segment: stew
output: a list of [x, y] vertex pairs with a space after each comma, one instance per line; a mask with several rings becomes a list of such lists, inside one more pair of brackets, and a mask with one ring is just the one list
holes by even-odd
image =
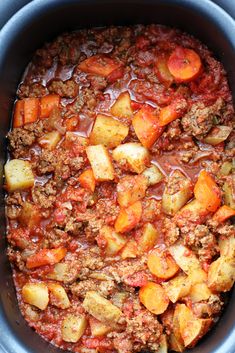
[[10, 157], [5, 166], [6, 205], [8, 249], [20, 308], [29, 325], [46, 340], [63, 349], [81, 353], [118, 353], [183, 351], [194, 346], [218, 320], [224, 305], [225, 295], [232, 288], [235, 278], [235, 232], [232, 218], [235, 214], [234, 113], [231, 94], [224, 69], [207, 47], [191, 36], [178, 30], [158, 25], [138, 25], [133, 27], [114, 27], [89, 29], [63, 34], [37, 51], [26, 69], [18, 89], [13, 115], [13, 126], [8, 135]]

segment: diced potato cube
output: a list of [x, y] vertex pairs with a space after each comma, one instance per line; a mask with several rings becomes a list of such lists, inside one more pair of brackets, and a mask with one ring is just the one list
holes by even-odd
[[217, 145], [222, 142], [226, 140], [230, 134], [233, 129], [232, 127], [222, 125], [218, 125], [213, 128], [203, 140], [203, 142], [207, 143], [213, 146]]
[[235, 196], [234, 198], [235, 192], [235, 178], [233, 175], [231, 178], [224, 183], [223, 188], [224, 194], [225, 204], [233, 209], [235, 209]]
[[98, 239], [98, 243], [99, 245], [99, 241], [104, 247], [105, 253], [107, 256], [111, 256], [116, 254], [123, 248], [127, 241], [126, 237], [117, 233], [113, 228], [105, 225], [100, 229], [100, 233]]
[[178, 276], [172, 279], [167, 282], [163, 282], [162, 285], [164, 288], [170, 300], [174, 303], [175, 303], [181, 298], [189, 294], [191, 286], [191, 282], [190, 280], [187, 276], [183, 275], [178, 275]]
[[68, 314], [64, 319], [62, 323], [62, 329], [61, 327], [62, 335], [62, 339], [66, 342], [76, 343], [81, 337], [84, 333], [86, 329], [87, 325], [87, 321], [84, 315], [78, 315]]
[[222, 256], [218, 258], [218, 259], [211, 263], [208, 273], [208, 287], [213, 291], [224, 292], [229, 291], [232, 287], [234, 283], [235, 279], [235, 258], [233, 258], [226, 256]]
[[89, 319], [89, 322], [92, 336], [96, 337], [103, 336], [110, 332], [112, 329], [112, 328], [108, 326], [103, 323], [92, 317], [92, 318]]
[[179, 352], [183, 352], [185, 349], [184, 345], [176, 338], [175, 334], [171, 333], [173, 334], [170, 334], [169, 339], [169, 347], [172, 351]]
[[30, 163], [30, 162], [18, 159], [13, 159], [6, 163], [4, 168], [5, 170], [5, 174], [7, 189], [9, 192], [13, 192], [13, 191], [26, 189], [32, 187], [34, 184], [34, 177]]
[[68, 264], [66, 263], [58, 263], [54, 265], [54, 267], [53, 271], [48, 273], [47, 277], [50, 279], [67, 283], [70, 276], [69, 275], [69, 271], [70, 269]]
[[128, 91], [121, 93], [111, 108], [111, 114], [117, 117], [122, 118], [126, 118], [131, 119], [133, 112], [131, 106], [131, 102], [130, 95]]
[[69, 307], [70, 306], [70, 302], [66, 292], [64, 288], [61, 285], [53, 283], [49, 283], [48, 286], [49, 292], [50, 290], [50, 300], [51, 304], [57, 306], [58, 308], [65, 309]]
[[170, 337], [170, 343], [171, 349], [177, 351], [177, 352], [181, 352], [184, 351], [185, 347], [183, 339], [181, 335], [180, 328], [179, 318], [180, 312], [181, 307], [177, 304], [174, 311], [172, 323], [173, 329], [173, 331]]
[[208, 300], [212, 293], [208, 287], [206, 283], [197, 283], [193, 285], [190, 290], [189, 297], [190, 298], [192, 302], [199, 302], [204, 300]]
[[103, 145], [109, 148], [113, 148], [117, 146], [125, 139], [128, 134], [129, 128], [125, 125], [117, 120], [111, 117], [99, 114], [98, 114], [95, 121], [92, 131], [90, 135], [90, 144], [93, 145]]
[[179, 170], [175, 170], [170, 176], [167, 184], [164, 191], [162, 199], [162, 208], [164, 213], [168, 215], [173, 215], [183, 207], [186, 203], [193, 195], [193, 189], [192, 185], [191, 180], [183, 175]]
[[167, 342], [166, 335], [161, 335], [159, 345], [158, 351], [157, 349], [156, 353], [167, 353], [168, 351], [168, 346]]
[[207, 280], [207, 276], [206, 272], [202, 269], [200, 263], [198, 259], [194, 253], [184, 246], [180, 244], [176, 244], [169, 247], [169, 251], [174, 259], [178, 265], [186, 274], [190, 276], [190, 281], [191, 279], [192, 284], [197, 283], [199, 283]]
[[148, 251], [152, 248], [154, 247], [158, 238], [158, 233], [155, 227], [150, 223], [146, 223], [143, 228], [143, 232], [142, 234], [138, 240], [138, 247], [141, 253], [144, 253]]
[[75, 132], [74, 132], [68, 131], [70, 132], [66, 132], [65, 137], [66, 144], [67, 143], [76, 143], [77, 145], [85, 147], [88, 146], [89, 142], [88, 138], [79, 135]]
[[154, 185], [158, 183], [163, 180], [164, 177], [162, 173], [158, 167], [154, 165], [153, 165], [150, 167], [145, 169], [143, 173], [141, 174], [148, 178], [148, 185]]
[[55, 149], [56, 146], [61, 139], [61, 136], [58, 131], [52, 131], [43, 135], [39, 140], [39, 145], [46, 149], [51, 150]]
[[22, 206], [22, 209], [19, 217], [19, 221], [25, 226], [26, 226], [31, 229], [38, 225], [41, 219], [41, 214], [37, 206], [27, 201], [25, 201]]
[[116, 292], [112, 297], [112, 303], [119, 308], [122, 308], [123, 304], [125, 303], [128, 296], [128, 293], [126, 292]]
[[138, 251], [137, 242], [134, 240], [129, 240], [123, 249], [122, 248], [121, 255], [122, 259], [130, 258], [134, 258], [138, 255]]
[[219, 240], [218, 244], [219, 242], [220, 255], [222, 256], [235, 257], [235, 236], [232, 235], [228, 237], [222, 237], [220, 236]]
[[91, 165], [96, 181], [104, 181], [113, 180], [114, 178], [114, 169], [108, 152], [106, 148], [102, 145], [97, 145], [95, 146], [88, 146], [86, 149], [87, 156]]
[[84, 309], [91, 315], [95, 317], [98, 320], [112, 327], [116, 325], [118, 322], [122, 314], [121, 310], [99, 294], [94, 291], [87, 291], [83, 304]]
[[194, 347], [195, 345], [198, 341], [209, 329], [212, 323], [212, 319], [200, 319], [196, 318], [191, 310], [184, 304], [177, 304], [178, 310], [178, 317], [180, 329], [180, 332], [184, 342], [185, 347]]
[[147, 178], [142, 175], [137, 175], [133, 176], [126, 176], [121, 179], [117, 185], [117, 196], [118, 202], [121, 207], [127, 207], [135, 202], [144, 198], [148, 186], [147, 183]]
[[135, 172], [139, 174], [143, 172], [146, 168], [150, 161], [150, 158], [148, 150], [139, 143], [131, 142], [132, 143], [127, 143], [117, 146], [113, 152], [113, 157], [115, 161], [119, 163], [119, 165], [125, 169], [129, 169], [130, 171]]
[[48, 290], [47, 286], [43, 283], [27, 283], [23, 286], [22, 291], [22, 295], [24, 302], [33, 305], [42, 310], [46, 309], [49, 302], [49, 297]]

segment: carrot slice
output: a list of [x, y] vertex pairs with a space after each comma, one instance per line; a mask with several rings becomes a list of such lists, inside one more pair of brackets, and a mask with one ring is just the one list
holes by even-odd
[[235, 216], [235, 210], [230, 207], [226, 205], [223, 205], [217, 210], [213, 217], [213, 219], [219, 222], [223, 222], [231, 217]]
[[153, 145], [156, 140], [160, 137], [164, 129], [164, 128], [159, 125], [158, 117], [155, 113], [155, 109], [149, 105], [146, 104], [135, 114], [132, 120], [132, 124], [136, 134], [138, 138], [144, 147], [149, 148]]
[[121, 65], [121, 64], [115, 61], [107, 56], [103, 55], [94, 55], [81, 62], [78, 66], [80, 70], [85, 72], [88, 73], [94, 74], [106, 77], [110, 75], [114, 70], [118, 69]]
[[24, 122], [24, 100], [18, 100], [15, 105], [14, 116], [13, 123], [13, 127], [15, 128], [23, 126]]
[[116, 232], [120, 232], [121, 233], [129, 231], [135, 227], [139, 222], [141, 218], [142, 212], [142, 205], [140, 201], [138, 201], [126, 208], [121, 209], [115, 223], [115, 228]]
[[197, 181], [194, 188], [194, 193], [196, 200], [198, 200], [205, 208], [207, 210], [211, 212], [215, 212], [220, 205], [221, 203], [221, 193], [219, 188], [216, 184], [214, 180], [206, 170], [202, 170], [200, 173]]
[[148, 259], [147, 264], [150, 271], [153, 274], [159, 278], [164, 279], [168, 279], [172, 277], [178, 272], [179, 268], [172, 256], [164, 250], [156, 248], [148, 255]]
[[95, 180], [93, 172], [91, 168], [90, 168], [86, 170], [79, 176], [79, 178], [78, 179], [82, 187], [92, 192], [94, 192], [95, 188]]
[[59, 107], [60, 99], [59, 95], [54, 94], [50, 94], [41, 98], [40, 103], [40, 118], [45, 118], [49, 117], [49, 116], [52, 111], [54, 107]]
[[67, 252], [66, 248], [60, 247], [62, 248], [50, 249], [43, 249], [41, 250], [37, 253], [28, 257], [27, 259], [26, 266], [29, 270], [30, 269], [46, 265], [52, 265], [57, 263], [61, 261], [65, 256]]
[[173, 121], [181, 117], [185, 112], [187, 107], [187, 103], [185, 99], [178, 99], [174, 101], [174, 102], [167, 106], [162, 108], [159, 115], [159, 124], [160, 126], [164, 126]]
[[35, 122], [38, 118], [39, 112], [39, 99], [37, 98], [28, 98], [24, 99], [24, 124]]
[[194, 50], [185, 48], [178, 46], [173, 52], [170, 56], [168, 62], [168, 68], [170, 72], [174, 77], [176, 81], [181, 82], [185, 82], [190, 81], [196, 78], [199, 74], [201, 70], [202, 65], [201, 60], [199, 56]]
[[169, 299], [166, 294], [165, 291], [160, 284], [157, 284], [153, 282], [148, 282], [145, 286], [141, 287], [141, 288], [139, 292], [139, 298], [141, 303], [152, 313], [158, 315], [164, 313], [167, 308], [169, 304]]

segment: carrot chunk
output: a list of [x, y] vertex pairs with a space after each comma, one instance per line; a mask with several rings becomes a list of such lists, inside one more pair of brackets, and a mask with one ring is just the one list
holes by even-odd
[[120, 63], [117, 62], [107, 56], [103, 55], [94, 55], [81, 62], [78, 66], [80, 70], [85, 72], [88, 73], [94, 74], [106, 77], [108, 76], [115, 70], [121, 66]]
[[13, 127], [15, 128], [23, 126], [24, 122], [24, 100], [18, 100], [15, 105], [14, 115], [13, 122]]
[[141, 303], [152, 313], [158, 315], [164, 313], [167, 308], [169, 304], [169, 299], [166, 294], [165, 291], [160, 284], [157, 284], [153, 282], [148, 282], [145, 286], [141, 287], [141, 288], [139, 292], [139, 298]]
[[50, 94], [41, 98], [40, 103], [40, 118], [45, 118], [49, 117], [49, 116], [52, 111], [54, 107], [59, 107], [60, 99], [59, 95], [54, 94]]
[[179, 268], [172, 256], [164, 250], [156, 248], [148, 255], [148, 259], [147, 264], [150, 271], [153, 274], [159, 278], [166, 279], [168, 279], [172, 277], [178, 272]]
[[177, 82], [185, 82], [190, 81], [196, 78], [200, 73], [202, 65], [201, 60], [199, 56], [194, 50], [185, 48], [179, 46], [173, 51], [168, 60], [168, 68], [170, 72], [174, 77]]
[[214, 180], [206, 170], [202, 170], [200, 173], [197, 181], [194, 188], [194, 193], [196, 200], [198, 200], [205, 209], [210, 212], [215, 212], [220, 205], [221, 201], [221, 193], [219, 188], [216, 184]]
[[157, 116], [155, 112], [155, 109], [149, 105], [146, 104], [135, 114], [132, 120], [133, 127], [138, 138], [144, 147], [149, 148], [153, 145], [156, 140], [160, 137], [164, 129], [164, 128], [159, 125], [158, 117]]
[[162, 108], [159, 115], [159, 124], [160, 126], [164, 126], [173, 121], [181, 117], [185, 112], [187, 107], [187, 103], [185, 99], [178, 99], [169, 105]]
[[65, 120], [64, 125], [66, 129], [66, 131], [76, 131], [78, 129], [79, 121], [79, 117], [75, 115], [76, 116], [72, 116], [72, 117]]
[[217, 210], [213, 217], [213, 219], [219, 222], [223, 222], [231, 217], [235, 216], [235, 210], [230, 207], [226, 205], [223, 205]]
[[79, 176], [79, 178], [78, 179], [82, 187], [92, 192], [94, 192], [95, 188], [95, 180], [93, 172], [91, 168], [90, 168], [86, 170]]
[[37, 98], [28, 98], [24, 99], [24, 124], [35, 122], [38, 118], [39, 112], [39, 99]]
[[120, 232], [121, 233], [129, 231], [135, 227], [139, 222], [141, 218], [142, 212], [142, 205], [140, 201], [138, 201], [126, 208], [121, 209], [115, 223], [115, 228], [116, 232]]
[[37, 253], [28, 257], [27, 259], [26, 266], [29, 270], [30, 269], [46, 265], [52, 265], [57, 263], [61, 261], [65, 256], [67, 251], [65, 248], [61, 247], [62, 248], [50, 249], [43, 249], [41, 250]]

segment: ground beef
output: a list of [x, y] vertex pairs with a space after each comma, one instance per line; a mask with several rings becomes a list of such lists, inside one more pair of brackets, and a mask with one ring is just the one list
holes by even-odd
[[165, 218], [164, 221], [164, 225], [162, 229], [162, 233], [164, 234], [164, 240], [167, 246], [173, 245], [179, 238], [180, 236], [180, 231], [175, 222], [168, 218]]
[[48, 89], [50, 93], [54, 93], [60, 95], [61, 97], [68, 98], [74, 98], [77, 96], [78, 92], [78, 85], [72, 80], [68, 80], [64, 82], [59, 80], [53, 80], [48, 87]]
[[56, 200], [57, 189], [56, 188], [56, 182], [52, 180], [49, 180], [47, 183], [42, 186], [34, 186], [34, 188], [32, 190], [32, 198], [34, 203], [42, 208], [49, 208], [53, 206]]
[[106, 298], [110, 296], [117, 290], [117, 286], [113, 280], [103, 280], [87, 279], [74, 284], [70, 287], [70, 289], [73, 295], [77, 296], [80, 298], [84, 298], [86, 294], [87, 291], [95, 291], [99, 293], [102, 296]]
[[7, 198], [6, 203], [6, 215], [11, 219], [17, 219], [17, 218], [20, 214], [23, 203], [23, 201], [20, 193], [18, 192], [14, 192]]
[[213, 125], [213, 118], [221, 116], [223, 107], [224, 107], [224, 103], [222, 99], [218, 98], [214, 104], [210, 106], [206, 106], [200, 102], [193, 104], [191, 108], [188, 112], [181, 120], [182, 125], [184, 130], [185, 131], [199, 139], [203, 138], [210, 130]]
[[21, 84], [17, 92], [18, 97], [21, 99], [23, 99], [29, 97], [35, 97], [39, 98], [49, 93], [46, 87], [39, 83], [35, 83], [30, 85], [25, 84]]

